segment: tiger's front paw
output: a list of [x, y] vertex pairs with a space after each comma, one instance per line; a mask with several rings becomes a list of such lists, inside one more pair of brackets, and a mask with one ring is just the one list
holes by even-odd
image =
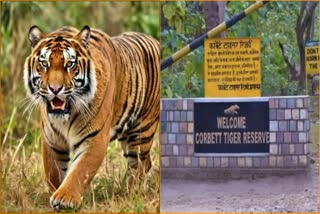
[[62, 188], [57, 189], [54, 193], [50, 198], [50, 204], [52, 208], [56, 211], [58, 211], [64, 209], [73, 209], [77, 210], [80, 207], [81, 203], [81, 198], [80, 194], [78, 194], [69, 190], [66, 190]]

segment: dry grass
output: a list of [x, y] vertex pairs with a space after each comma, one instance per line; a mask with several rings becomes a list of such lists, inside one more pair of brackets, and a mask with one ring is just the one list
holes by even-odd
[[[136, 183], [129, 189], [127, 189], [127, 183], [123, 180], [127, 167], [126, 159], [122, 156], [122, 151], [118, 142], [110, 142], [106, 157], [96, 176], [87, 189], [83, 198], [81, 212], [159, 212], [159, 189], [160, 181], [159, 158], [159, 138], [157, 133], [151, 153], [153, 161], [153, 166], [150, 171], [142, 181]], [[1, 158], [2, 166], [2, 200], [1, 205], [2, 212], [51, 212], [49, 201], [50, 196], [45, 182], [45, 178], [41, 160], [39, 130], [32, 133], [26, 134], [23, 138], [17, 139], [15, 143], [3, 141], [3, 145]], [[13, 128], [9, 123], [7, 130]], [[10, 134], [10, 130], [4, 133]], [[30, 140], [32, 144], [28, 143]]]

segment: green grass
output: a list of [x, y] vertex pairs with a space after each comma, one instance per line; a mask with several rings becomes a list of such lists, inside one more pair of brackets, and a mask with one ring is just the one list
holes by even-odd
[[319, 124], [314, 123], [310, 123], [310, 137], [311, 143], [309, 147], [310, 151], [310, 152], [312, 155], [316, 155], [317, 157], [318, 152], [318, 148], [319, 144], [318, 146], [319, 138]]

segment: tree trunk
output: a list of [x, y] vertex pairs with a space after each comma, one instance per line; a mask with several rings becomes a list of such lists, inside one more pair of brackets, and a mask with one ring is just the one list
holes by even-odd
[[305, 42], [311, 40], [313, 36], [312, 33], [313, 33], [314, 19], [315, 11], [317, 4], [317, 2], [301, 2], [301, 6], [299, 15], [297, 19], [296, 26], [296, 32], [297, 42], [300, 54], [300, 70], [299, 81], [299, 85], [304, 88], [305, 86], [305, 76], [306, 78], [305, 71], [305, 52], [304, 50]]
[[305, 80], [306, 76], [305, 63], [305, 43], [313, 38], [314, 30], [315, 14], [316, 8], [318, 4], [317, 2], [301, 2], [300, 11], [297, 18], [295, 30], [296, 34], [297, 43], [299, 51], [300, 57], [299, 56], [300, 63], [300, 67], [297, 67], [295, 63], [290, 62], [289, 58], [286, 52], [283, 44], [279, 43], [279, 46], [282, 52], [284, 58], [289, 70], [289, 79], [294, 81], [298, 81], [300, 87], [305, 89]]
[[[203, 11], [205, 19], [206, 27], [206, 31], [208, 31], [210, 30], [224, 21], [224, 16], [225, 12], [226, 2], [204, 2], [203, 5]], [[216, 36], [217, 37], [224, 37], [224, 32], [223, 32]]]

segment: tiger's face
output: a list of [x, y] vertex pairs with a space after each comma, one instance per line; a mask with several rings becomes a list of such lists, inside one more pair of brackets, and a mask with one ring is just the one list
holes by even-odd
[[24, 79], [28, 94], [32, 102], [39, 105], [46, 105], [48, 115], [63, 116], [69, 116], [72, 110], [85, 113], [88, 109], [88, 105], [94, 96], [96, 88], [95, 81], [95, 74], [94, 65], [90, 57], [88, 49], [88, 43], [90, 36], [90, 28], [86, 26], [77, 35], [72, 36], [69, 29], [64, 32], [53, 33], [47, 36], [37, 27], [35, 26], [30, 29], [29, 38], [32, 48], [32, 54], [26, 59], [24, 71]]

